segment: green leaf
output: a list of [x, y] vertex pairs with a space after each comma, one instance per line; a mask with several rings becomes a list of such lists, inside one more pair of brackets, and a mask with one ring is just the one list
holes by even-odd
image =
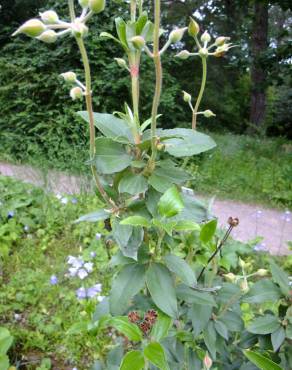
[[212, 220], [202, 226], [200, 234], [200, 239], [203, 243], [207, 243], [210, 242], [215, 234], [217, 227], [217, 219], [213, 219], [215, 220]]
[[158, 203], [158, 209], [161, 216], [169, 218], [174, 216], [178, 214], [184, 207], [184, 203], [183, 202], [182, 197], [176, 186], [173, 186], [166, 191], [160, 199]]
[[201, 223], [207, 220], [210, 216], [208, 209], [208, 208], [203, 202], [198, 200], [193, 196], [182, 194], [183, 202], [185, 206], [183, 210], [176, 216], [175, 215], [174, 220], [179, 221], [192, 221], [196, 223]]
[[0, 355], [5, 355], [9, 349], [12, 344], [13, 340], [13, 338], [8, 330], [9, 329], [3, 328], [5, 327], [0, 327]]
[[124, 357], [121, 364], [120, 369], [121, 370], [140, 370], [144, 368], [145, 364], [144, 358], [142, 353], [139, 351], [129, 351]]
[[143, 335], [141, 331], [138, 326], [134, 324], [129, 322], [128, 317], [120, 316], [118, 316], [113, 318], [109, 321], [109, 325], [113, 327], [118, 331], [125, 335], [130, 341], [142, 341], [143, 337]]
[[146, 283], [152, 298], [157, 307], [165, 313], [173, 318], [177, 318], [177, 303], [173, 280], [171, 275], [168, 269], [163, 265], [159, 263], [152, 263], [146, 273]]
[[100, 35], [101, 38], [107, 39], [111, 39], [119, 43], [120, 45], [120, 41], [115, 37], [109, 33], [107, 32], [101, 32]]
[[263, 335], [272, 333], [279, 329], [280, 326], [279, 319], [272, 315], [268, 314], [261, 317], [259, 317], [254, 320], [248, 325], [247, 330], [252, 333], [257, 334], [261, 334]]
[[108, 219], [111, 215], [110, 211], [107, 211], [103, 209], [101, 209], [96, 211], [82, 216], [77, 220], [73, 223], [86, 222], [96, 222]]
[[239, 332], [243, 330], [244, 328], [244, 323], [240, 315], [240, 314], [237, 313], [233, 311], [227, 311], [220, 319], [220, 321], [222, 321], [228, 329], [230, 331], [235, 332]]
[[228, 330], [226, 326], [223, 322], [218, 320], [219, 321], [215, 321], [214, 324], [216, 330], [218, 334], [224, 338], [224, 339], [228, 340]]
[[152, 337], [155, 341], [159, 341], [167, 336], [169, 330], [172, 326], [173, 322], [172, 318], [168, 316], [161, 312], [158, 313], [158, 318], [151, 331], [151, 339]]
[[264, 279], [257, 282], [252, 286], [250, 290], [243, 298], [243, 302], [250, 303], [250, 304], [268, 302], [273, 302], [279, 300], [281, 296], [281, 292], [279, 288], [271, 281], [267, 279]]
[[124, 147], [120, 144], [115, 142], [110, 139], [101, 137], [96, 139], [96, 151], [94, 160], [87, 162], [90, 163], [94, 163], [95, 166], [98, 172], [104, 174], [110, 174], [122, 171], [130, 165], [132, 159], [130, 155], [126, 151]]
[[163, 347], [157, 342], [152, 342], [145, 347], [144, 352], [144, 356], [153, 364], [157, 367], [162, 370], [169, 370], [169, 368], [166, 359], [165, 353]]
[[284, 341], [286, 336], [286, 334], [284, 329], [281, 325], [281, 327], [275, 331], [271, 334], [271, 339], [274, 351], [276, 352], [280, 347]]
[[200, 305], [216, 306], [216, 304], [212, 295], [208, 293], [196, 291], [183, 284], [182, 284], [177, 287], [176, 291], [177, 295], [178, 298], [192, 304], [194, 303]]
[[273, 281], [280, 286], [280, 289], [284, 295], [288, 296], [289, 294], [290, 289], [289, 286], [289, 278], [285, 271], [278, 266], [273, 260], [270, 260], [270, 264]]
[[173, 229], [176, 231], [180, 232], [181, 231], [200, 231], [201, 229], [200, 225], [199, 224], [192, 221], [186, 221], [182, 220], [177, 222]]
[[7, 355], [1, 355], [0, 353], [0, 369], [3, 370], [7, 370], [9, 367], [9, 359]]
[[195, 274], [194, 272], [188, 264], [181, 258], [172, 254], [170, 254], [164, 257], [164, 258], [166, 265], [170, 271], [171, 271], [177, 275], [185, 284], [189, 286], [193, 286], [197, 283]]
[[213, 359], [216, 359], [216, 339], [217, 337], [216, 332], [214, 328], [214, 323], [211, 321], [210, 320], [207, 326], [203, 331], [203, 333], [204, 341]]
[[255, 352], [248, 350], [244, 350], [243, 352], [246, 357], [261, 370], [283, 370], [280, 366], [271, 360], [256, 352]]
[[144, 287], [145, 281], [145, 266], [138, 264], [131, 264], [123, 267], [113, 282], [112, 287], [110, 294], [110, 308], [111, 312], [115, 315], [123, 314], [127, 308], [129, 303], [130, 299], [135, 295]]
[[145, 218], [137, 215], [138, 216], [131, 216], [124, 219], [119, 223], [122, 225], [124, 225], [139, 226], [148, 228], [151, 227], [151, 223]]
[[115, 19], [116, 30], [120, 41], [126, 50], [128, 49], [128, 46], [126, 36], [126, 24], [124, 20], [121, 18], [119, 17]]
[[288, 324], [286, 328], [286, 336], [288, 339], [292, 340], [292, 324]]
[[192, 322], [193, 330], [195, 338], [197, 336], [204, 330], [208, 323], [211, 317], [212, 313], [212, 306], [203, 305], [199, 304], [192, 304], [192, 305], [189, 310], [188, 315]]
[[216, 147], [216, 144], [210, 136], [209, 136], [190, 129], [177, 128], [172, 130], [164, 130], [171, 134], [179, 136], [176, 138], [166, 139], [164, 142], [165, 146], [165, 151], [172, 155], [176, 157], [180, 157], [191, 156], [207, 151]]
[[145, 177], [141, 175], [137, 174], [134, 174], [130, 173], [132, 174], [127, 174], [120, 180], [118, 188], [120, 193], [127, 193], [133, 195], [144, 193], [147, 191], [148, 187], [148, 183]]
[[[97, 128], [102, 132], [102, 134], [108, 138], [111, 138], [113, 141], [125, 144], [133, 144], [135, 143], [133, 135], [126, 121], [118, 118], [113, 115], [104, 113], [94, 113], [94, 123]], [[79, 116], [89, 123], [89, 118], [87, 110], [82, 112], [78, 112]]]

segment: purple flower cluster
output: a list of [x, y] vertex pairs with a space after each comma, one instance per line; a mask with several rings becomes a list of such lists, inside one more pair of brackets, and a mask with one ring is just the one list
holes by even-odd
[[77, 276], [82, 280], [86, 278], [93, 270], [93, 263], [91, 262], [84, 262], [84, 261], [81, 256], [77, 257], [71, 256], [69, 256], [67, 261], [70, 266], [69, 271], [69, 275], [72, 277]]
[[100, 302], [102, 302], [105, 297], [99, 294], [102, 292], [102, 284], [99, 283], [89, 288], [86, 288], [82, 287], [76, 290], [76, 295], [78, 299], [83, 300], [81, 299], [92, 298], [98, 298], [96, 299]]

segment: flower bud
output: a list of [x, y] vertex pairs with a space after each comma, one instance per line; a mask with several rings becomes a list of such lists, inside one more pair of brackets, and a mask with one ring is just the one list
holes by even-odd
[[180, 29], [176, 29], [172, 31], [171, 32], [169, 36], [169, 39], [171, 43], [175, 43], [180, 42], [183, 37], [184, 33], [186, 29], [187, 28], [178, 28]]
[[54, 11], [52, 10], [48, 10], [50, 11], [46, 11], [42, 13], [40, 13], [40, 14], [42, 21], [46, 24], [56, 24], [59, 20], [58, 14]]
[[38, 37], [37, 38], [37, 39], [46, 43], [55, 43], [58, 37], [57, 33], [55, 31], [51, 30], [46, 30]]
[[206, 370], [210, 370], [212, 366], [213, 362], [212, 360], [208, 354], [207, 352], [203, 360], [204, 366]]
[[201, 37], [201, 41], [205, 44], [205, 43], [209, 43], [211, 39], [211, 36], [210, 35], [206, 30]]
[[189, 35], [193, 37], [197, 36], [200, 30], [200, 28], [197, 22], [191, 17], [190, 18], [190, 22], [188, 27], [188, 31]]
[[36, 37], [40, 36], [40, 34], [46, 30], [46, 27], [40, 20], [36, 19], [32, 19], [26, 22], [20, 27], [18, 29], [16, 32], [14, 32], [12, 36], [14, 36], [20, 33], [24, 33], [26, 35], [30, 37]]
[[190, 94], [184, 91], [183, 92], [183, 98], [186, 103], [190, 103], [192, 98]]
[[89, 6], [89, 0], [79, 0], [79, 3], [82, 8], [85, 8]]
[[105, 8], [105, 5], [106, 1], [104, 0], [89, 0], [89, 6], [90, 10], [94, 12], [94, 13], [98, 13], [102, 12]]
[[246, 264], [240, 257], [239, 259], [239, 265], [241, 268], [245, 268]]
[[82, 38], [87, 36], [88, 32], [88, 27], [78, 19], [76, 19], [74, 23], [73, 22], [71, 26], [72, 32], [72, 34], [76, 37], [82, 37]]
[[206, 58], [207, 57], [209, 53], [207, 48], [203, 48], [199, 49], [199, 54], [202, 58]]
[[72, 99], [73, 100], [82, 99], [83, 95], [83, 92], [81, 88], [77, 86], [77, 87], [72, 88], [70, 91], [70, 95]]
[[217, 49], [216, 49], [214, 54], [216, 57], [220, 57], [224, 55], [231, 47], [231, 44], [224, 44], [221, 46], [217, 47]]
[[145, 45], [145, 39], [141, 36], [135, 36], [131, 38], [131, 41], [136, 49], [141, 50]]
[[225, 37], [221, 36], [221, 37], [216, 38], [215, 43], [216, 46], [221, 46], [225, 44], [225, 42], [230, 40], [230, 38], [229, 37]]
[[63, 73], [60, 75], [64, 78], [65, 82], [71, 83], [75, 83], [77, 79], [77, 77], [75, 73], [71, 71], [68, 72], [64, 73]]
[[161, 144], [161, 143], [157, 145], [157, 150], [159, 151], [163, 151], [165, 148], [165, 144]]
[[125, 68], [125, 69], [127, 68], [127, 64], [125, 60], [121, 58], [114, 58], [117, 63], [121, 68]]
[[241, 282], [240, 287], [240, 288], [243, 293], [247, 293], [249, 290], [248, 282], [246, 278]]
[[216, 114], [215, 114], [210, 110], [205, 110], [203, 113], [204, 117], [208, 118], [216, 116]]
[[264, 269], [259, 269], [256, 274], [257, 274], [257, 275], [262, 277], [267, 276], [268, 272], [268, 270]]
[[180, 59], [185, 60], [189, 58], [190, 54], [187, 50], [183, 50], [177, 54], [176, 57]]
[[227, 281], [232, 282], [232, 283], [235, 282], [236, 278], [236, 277], [237, 276], [232, 273], [227, 273], [229, 274], [225, 274], [223, 275]]

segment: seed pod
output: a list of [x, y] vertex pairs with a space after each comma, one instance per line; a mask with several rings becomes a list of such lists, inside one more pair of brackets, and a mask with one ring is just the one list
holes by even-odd
[[209, 43], [211, 39], [211, 36], [210, 35], [206, 30], [201, 37], [201, 41], [204, 43]]
[[141, 319], [141, 318], [138, 312], [136, 311], [132, 311], [128, 313], [128, 318], [131, 323], [136, 323], [140, 321]]
[[183, 91], [183, 98], [186, 103], [190, 103], [192, 98], [190, 94], [185, 91]]
[[56, 24], [59, 20], [58, 14], [54, 11], [52, 10], [48, 10], [50, 11], [46, 11], [42, 13], [40, 13], [40, 14], [42, 21], [46, 24]]
[[71, 71], [68, 72], [64, 73], [63, 73], [60, 75], [64, 78], [65, 82], [71, 83], [75, 83], [77, 79], [77, 77], [75, 73]]
[[154, 310], [148, 310], [145, 315], [144, 318], [144, 320], [150, 324], [150, 326], [153, 326], [157, 320], [158, 315], [156, 311]]
[[181, 52], [176, 55], [176, 57], [180, 59], [185, 60], [189, 58], [190, 54], [187, 50], [182, 50]]
[[83, 95], [83, 92], [81, 88], [77, 86], [73, 88], [70, 91], [70, 95], [73, 101], [74, 100], [82, 99]]
[[230, 226], [235, 227], [239, 225], [239, 219], [237, 218], [229, 217], [228, 219], [228, 223]]
[[171, 43], [175, 43], [180, 42], [183, 37], [184, 33], [186, 29], [187, 28], [178, 28], [180, 29], [176, 29], [172, 31], [171, 32], [169, 36], [169, 39]]
[[89, 6], [90, 10], [94, 12], [94, 13], [98, 13], [102, 12], [105, 8], [106, 2], [105, 0], [89, 0]]
[[188, 27], [188, 31], [189, 35], [193, 37], [197, 36], [200, 30], [200, 28], [197, 22], [191, 17], [190, 18], [190, 22]]
[[37, 37], [41, 35], [41, 33], [45, 31], [46, 30], [46, 26], [40, 20], [36, 19], [32, 19], [26, 22], [20, 27], [18, 29], [16, 32], [14, 32], [12, 36], [14, 36], [20, 33], [24, 33], [26, 35], [30, 37]]
[[58, 37], [57, 33], [55, 31], [51, 30], [46, 30], [38, 37], [37, 38], [37, 39], [46, 43], [55, 43]]
[[145, 39], [141, 36], [133, 36], [135, 37], [131, 38], [131, 41], [136, 49], [141, 50], [145, 45]]
[[225, 44], [225, 42], [230, 40], [230, 38], [229, 37], [225, 37], [221, 36], [221, 37], [216, 38], [215, 43], [216, 46], [221, 46]]
[[88, 7], [89, 3], [89, 0], [79, 0], [79, 3], [82, 8], [84, 8]]
[[204, 117], [208, 118], [216, 116], [211, 110], [205, 110], [203, 113]]
[[114, 59], [121, 68], [127, 68], [127, 64], [125, 60], [121, 58], [114, 58]]

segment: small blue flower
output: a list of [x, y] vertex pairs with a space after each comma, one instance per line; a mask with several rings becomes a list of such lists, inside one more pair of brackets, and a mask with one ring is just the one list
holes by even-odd
[[72, 198], [71, 203], [73, 204], [77, 204], [78, 202], [79, 201], [75, 198]]
[[85, 299], [87, 296], [87, 292], [85, 288], [83, 287], [79, 288], [76, 292], [76, 294], [77, 298], [81, 300], [81, 299]]
[[82, 280], [86, 278], [88, 275], [88, 274], [87, 270], [86, 270], [82, 268], [83, 269], [79, 269], [77, 273], [78, 277]]
[[260, 243], [254, 246], [253, 250], [256, 252], [266, 252], [268, 251], [268, 247], [267, 249], [266, 243], [262, 242], [263, 243]]
[[55, 285], [58, 284], [58, 279], [56, 275], [52, 275], [50, 278], [50, 283], [51, 285]]
[[15, 213], [14, 211], [9, 211], [7, 215], [8, 219], [10, 219], [14, 217]]
[[28, 227], [30, 226], [26, 225], [24, 227], [24, 231], [27, 232], [28, 232], [30, 228]]
[[97, 257], [96, 256], [96, 252], [92, 251], [91, 253], [90, 251], [90, 256], [93, 258]]
[[100, 233], [96, 233], [95, 238], [97, 239], [95, 240], [100, 240], [102, 235]]

